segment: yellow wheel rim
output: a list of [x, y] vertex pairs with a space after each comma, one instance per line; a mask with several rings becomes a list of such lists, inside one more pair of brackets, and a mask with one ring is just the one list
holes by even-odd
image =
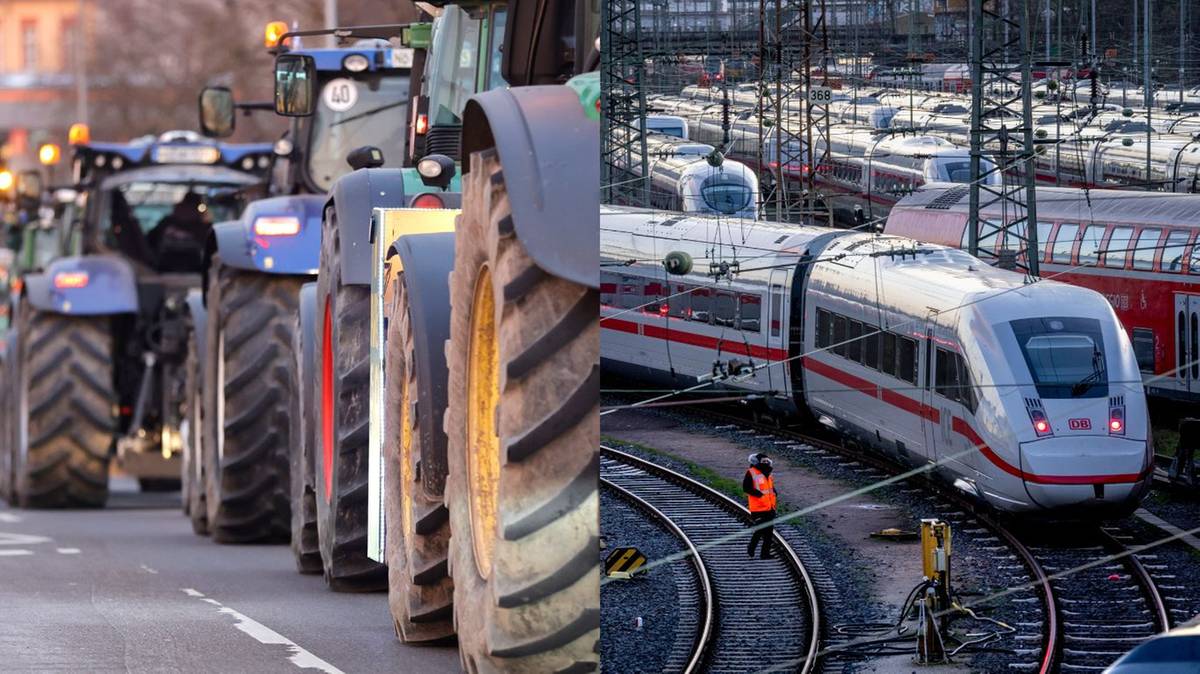
[[401, 378], [400, 451], [399, 461], [401, 497], [401, 513], [403, 530], [406, 536], [413, 532], [413, 502], [415, 494], [413, 490], [417, 489], [418, 485], [414, 484], [413, 477], [414, 472], [412, 462], [412, 431], [411, 404], [408, 379], [408, 369], [413, 364], [405, 362], [403, 371], [399, 373]]
[[495, 413], [499, 396], [499, 367], [492, 279], [488, 267], [483, 267], [477, 280], [473, 297], [469, 338], [469, 366], [467, 386], [467, 454], [472, 538], [476, 565], [481, 576], [489, 579], [492, 567], [494, 540], [498, 527], [498, 489], [500, 473], [500, 445]]

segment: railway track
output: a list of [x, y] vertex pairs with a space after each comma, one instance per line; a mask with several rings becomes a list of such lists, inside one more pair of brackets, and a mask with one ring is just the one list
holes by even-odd
[[[1011, 549], [1026, 569], [1041, 606], [1042, 635], [1036, 670], [1039, 674], [1100, 671], [1143, 640], [1172, 627], [1169, 612], [1153, 576], [1141, 560], [1154, 555], [1132, 554], [1113, 529], [1097, 528], [1078, 532], [1073, 538], [1065, 538], [1054, 531], [1055, 542], [1032, 540], [1027, 533], [1015, 531], [998, 519], [979, 511], [966, 497], [931, 480], [917, 477], [918, 481], [960, 509], [969, 513]], [[879, 455], [766, 420], [751, 420], [732, 411], [710, 407], [687, 410], [687, 414], [707, 417], [847, 457], [894, 475], [907, 469]]]
[[817, 670], [822, 633], [821, 611], [815, 584], [796, 552], [777, 531], [774, 538], [775, 556], [771, 559], [747, 559], [745, 536], [722, 540], [747, 528], [750, 516], [744, 508], [726, 496], [679, 473], [612, 448], [601, 447], [601, 485], [663, 523], [682, 540], [690, 553], [689, 562], [701, 580], [696, 585], [701, 616], [690, 653], [673, 655], [672, 672], [738, 672], [770, 670], [812, 672]]

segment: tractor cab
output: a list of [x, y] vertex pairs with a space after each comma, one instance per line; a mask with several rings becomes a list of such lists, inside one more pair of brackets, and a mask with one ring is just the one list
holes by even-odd
[[155, 273], [199, 275], [203, 270], [203, 250], [213, 223], [237, 217], [246, 202], [260, 194], [272, 164], [272, 146], [265, 144], [220, 144], [189, 131], [174, 131], [155, 136], [146, 136], [127, 143], [87, 143], [74, 146], [73, 172], [77, 185], [76, 203], [69, 210], [71, 217], [63, 222], [62, 253], [70, 255], [115, 254], [130, 262], [140, 276]]
[[396, 115], [405, 120], [410, 99], [410, 78], [415, 52], [408, 39], [399, 47], [380, 37], [359, 37], [352, 44], [335, 48], [311, 48], [303, 46], [303, 38], [326, 34], [330, 31], [289, 32], [277, 22], [268, 26], [266, 44], [268, 50], [306, 62], [306, 69], [298, 73], [276, 73], [276, 77], [295, 76], [305, 78], [311, 105], [304, 116], [291, 112], [295, 102], [276, 99], [275, 104], [235, 103], [230, 89], [223, 87], [207, 87], [200, 96], [201, 126], [207, 136], [224, 137], [233, 133], [237, 110], [273, 108], [277, 113], [295, 118], [287, 134], [275, 145], [276, 154], [287, 157], [286, 170], [273, 176], [271, 190], [277, 194], [325, 194], [340, 177], [353, 170], [346, 159], [353, 150], [368, 145], [381, 148], [381, 167], [401, 167], [405, 161], [407, 140], [403, 124], [396, 124]]

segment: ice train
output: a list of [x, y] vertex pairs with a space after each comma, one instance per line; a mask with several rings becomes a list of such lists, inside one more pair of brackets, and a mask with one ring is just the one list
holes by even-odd
[[[1108, 302], [1095, 291], [1049, 281], [1030, 283], [1021, 275], [996, 269], [961, 251], [893, 236], [759, 222], [749, 228], [719, 219], [604, 206], [601, 213], [601, 358], [605, 371], [677, 388], [715, 377], [717, 386], [754, 395], [766, 414], [809, 414], [865, 446], [912, 465], [932, 464], [932, 474], [1001, 511], [1089, 518], [1120, 516], [1135, 508], [1149, 487], [1152, 457], [1146, 401], [1132, 346]], [[660, 260], [675, 251], [691, 256], [690, 273], [669, 275]]]

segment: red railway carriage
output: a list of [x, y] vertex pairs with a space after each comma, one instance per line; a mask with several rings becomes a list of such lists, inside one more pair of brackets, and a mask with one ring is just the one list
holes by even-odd
[[[1063, 188], [1039, 188], [1037, 196], [1037, 235], [1042, 276], [1096, 290], [1109, 299], [1130, 337], [1150, 395], [1200, 402], [1200, 246], [1196, 240], [1200, 227], [1200, 195]], [[941, 185], [924, 188], [903, 200], [891, 211], [885, 232], [943, 245], [967, 247], [968, 187]], [[986, 214], [998, 220], [1001, 216], [998, 210]]]

